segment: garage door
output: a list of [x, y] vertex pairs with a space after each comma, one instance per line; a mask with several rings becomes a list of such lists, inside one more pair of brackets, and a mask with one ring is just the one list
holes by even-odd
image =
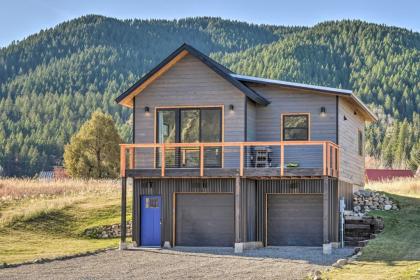
[[318, 246], [322, 245], [323, 237], [323, 196], [318, 194], [302, 195], [295, 195], [275, 194], [273, 195], [268, 195], [267, 240], [267, 244], [275, 246]]
[[176, 230], [176, 245], [181, 246], [233, 246], [234, 240], [234, 196], [231, 194], [176, 194], [176, 220], [175, 224]]

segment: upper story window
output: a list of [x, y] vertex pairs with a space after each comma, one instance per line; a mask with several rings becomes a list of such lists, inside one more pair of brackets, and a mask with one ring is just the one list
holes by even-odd
[[309, 140], [309, 114], [285, 114], [282, 116], [283, 132], [282, 130], [283, 139], [281, 140], [286, 141]]
[[[222, 126], [223, 122], [222, 117], [222, 108], [218, 107], [194, 108], [189, 107], [185, 108], [157, 108], [156, 137], [158, 143], [177, 143], [222, 142]], [[200, 147], [195, 147], [167, 148], [165, 154], [165, 163], [167, 167], [181, 167], [198, 168], [200, 165]], [[221, 147], [204, 147], [204, 167], [220, 167], [222, 163]], [[156, 159], [157, 166], [160, 166], [160, 158], [161, 160], [160, 149], [156, 154]]]
[[363, 134], [361, 130], [358, 130], [358, 154], [361, 156], [363, 156]]

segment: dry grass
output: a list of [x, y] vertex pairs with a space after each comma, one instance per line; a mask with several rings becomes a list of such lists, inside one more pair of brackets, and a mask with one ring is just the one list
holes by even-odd
[[[118, 180], [76, 180], [44, 181], [25, 179], [0, 179], [0, 263], [5, 262], [11, 263], [29, 260], [42, 257], [49, 257], [81, 252], [118, 245], [118, 239], [95, 240], [86, 237], [82, 234], [86, 229], [96, 226], [118, 223], [120, 219], [120, 185]], [[129, 186], [127, 197], [128, 201], [127, 218], [130, 221], [131, 205], [131, 189]]]
[[416, 197], [420, 197], [420, 178], [404, 178], [402, 179], [398, 179], [391, 181], [373, 182], [366, 185], [366, 188], [372, 190], [384, 192], [401, 195], [407, 195]]
[[0, 201], [18, 200], [28, 198], [45, 198], [63, 195], [72, 195], [79, 194], [81, 195], [90, 193], [105, 192], [119, 192], [119, 185], [117, 180], [80, 180], [72, 179], [48, 181], [28, 179], [5, 178], [7, 179], [0, 179]]

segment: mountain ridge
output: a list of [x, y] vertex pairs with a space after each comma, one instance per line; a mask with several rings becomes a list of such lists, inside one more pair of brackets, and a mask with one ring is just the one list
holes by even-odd
[[[113, 103], [115, 97], [126, 89], [183, 42], [187, 42], [237, 73], [340, 88], [348, 86], [360, 92], [359, 96], [381, 116], [381, 123], [368, 127], [367, 154], [377, 158], [385, 166], [411, 166], [411, 152], [416, 145], [418, 115], [420, 100], [419, 62], [420, 34], [406, 29], [348, 20], [323, 22], [312, 27], [261, 25], [210, 17], [199, 17], [174, 20], [120, 20], [103, 16], [87, 15], [61, 24], [28, 37], [24, 40], [0, 49], [0, 166], [6, 176], [31, 176], [40, 171], [61, 163], [63, 148], [71, 136], [91, 114], [98, 108], [112, 115], [124, 140], [131, 141], [131, 112]], [[392, 137], [391, 128], [407, 136], [409, 140], [397, 153], [393, 147], [402, 141]], [[395, 161], [385, 155], [401, 153]], [[392, 106], [397, 101], [402, 104]]]

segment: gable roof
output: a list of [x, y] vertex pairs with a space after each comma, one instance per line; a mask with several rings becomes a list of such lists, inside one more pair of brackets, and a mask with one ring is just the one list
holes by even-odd
[[270, 103], [267, 99], [230, 75], [232, 72], [228, 69], [189, 45], [184, 43], [154, 68], [114, 100], [123, 106], [132, 107], [133, 97], [139, 93], [162, 74], [167, 71], [178, 61], [188, 54], [190, 54], [197, 58], [226, 80], [245, 94], [249, 98], [255, 102], [262, 105], [267, 105]]
[[351, 90], [333, 88], [329, 87], [319, 86], [300, 83], [290, 82], [280, 80], [276, 80], [257, 77], [243, 75], [232, 73], [231, 76], [241, 81], [246, 82], [250, 82], [264, 84], [270, 84], [300, 89], [309, 89], [315, 91], [326, 92], [330, 92], [336, 94], [340, 94], [349, 95], [353, 94]]
[[370, 121], [377, 121], [377, 116], [356, 96], [353, 91], [345, 89], [340, 89], [336, 88], [312, 85], [301, 83], [290, 82], [263, 78], [243, 75], [232, 73], [230, 75], [236, 79], [242, 82], [254, 83], [261, 84], [267, 84], [280, 86], [290, 88], [309, 90], [313, 92], [316, 92], [335, 95], [342, 96], [349, 99], [359, 107], [360, 107]]
[[224, 66], [215, 61], [188, 44], [184, 43], [128, 89], [114, 100], [119, 104], [128, 107], [133, 107], [133, 98], [142, 91], [155, 80], [168, 70], [184, 57], [189, 54], [197, 58], [222, 77], [242, 92], [249, 98], [258, 104], [266, 106], [271, 103], [263, 95], [255, 91], [251, 88], [247, 86], [247, 83], [254, 83], [276, 85], [284, 87], [306, 90], [326, 94], [331, 94], [341, 96], [348, 99], [361, 109], [366, 118], [371, 121], [377, 121], [376, 115], [350, 90], [319, 86], [300, 83], [289, 82], [236, 74]]

